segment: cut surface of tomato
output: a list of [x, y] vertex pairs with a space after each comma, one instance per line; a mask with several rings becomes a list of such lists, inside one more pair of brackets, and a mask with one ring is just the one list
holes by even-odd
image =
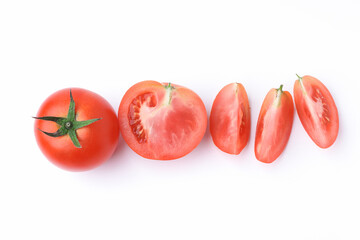
[[207, 119], [205, 106], [199, 96], [189, 89], [184, 87], [168, 83], [161, 84], [155, 81], [143, 81], [132, 86], [125, 94], [120, 104], [118, 114], [121, 133], [125, 141], [133, 151], [146, 158], [161, 160], [169, 160], [179, 158], [191, 152], [200, 142], [206, 131]]
[[334, 143], [337, 137], [339, 128], [339, 120], [337, 108], [330, 92], [321, 81], [311, 76], [306, 75], [296, 80], [294, 86], [294, 99], [298, 115], [303, 126], [310, 138], [321, 148], [328, 148]]
[[255, 142], [255, 155], [258, 160], [265, 163], [270, 163], [274, 161], [278, 158], [285, 148], [289, 139], [293, 123], [294, 109], [293, 101], [291, 95], [288, 91], [282, 91], [282, 84], [279, 89], [271, 89], [266, 96], [261, 107], [257, 124]]
[[210, 131], [214, 144], [221, 150], [230, 154], [239, 154], [247, 144], [250, 134], [250, 107], [246, 91], [242, 84], [238, 83], [231, 83], [222, 88], [215, 99], [211, 110], [210, 119]]

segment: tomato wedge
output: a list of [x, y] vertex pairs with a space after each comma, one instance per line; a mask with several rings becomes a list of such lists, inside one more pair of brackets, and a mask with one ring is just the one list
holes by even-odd
[[297, 76], [299, 79], [295, 81], [294, 88], [294, 99], [299, 118], [304, 128], [312, 140], [321, 148], [328, 148], [334, 143], [337, 137], [339, 128], [339, 120], [337, 108], [330, 92], [321, 81], [311, 76], [306, 75], [302, 77]]
[[184, 87], [168, 83], [161, 84], [155, 81], [143, 81], [134, 85], [125, 93], [119, 106], [118, 115], [121, 133], [125, 141], [133, 151], [146, 158], [160, 160], [169, 160], [179, 158], [189, 153], [199, 144], [205, 133], [207, 124], [207, 116], [204, 104], [198, 95], [189, 89]]
[[215, 99], [211, 110], [210, 119], [210, 131], [214, 144], [221, 150], [230, 154], [239, 154], [247, 144], [250, 134], [250, 108], [247, 94], [242, 84], [238, 83], [231, 83], [222, 88]]
[[294, 107], [291, 95], [288, 91], [282, 91], [282, 84], [279, 89], [271, 89], [266, 96], [261, 107], [257, 124], [255, 142], [255, 155], [258, 160], [265, 163], [270, 163], [274, 161], [278, 158], [285, 148], [289, 139], [292, 127], [294, 114]]

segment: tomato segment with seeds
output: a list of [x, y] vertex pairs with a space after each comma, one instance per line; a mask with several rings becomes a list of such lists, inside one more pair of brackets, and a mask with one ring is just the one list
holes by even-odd
[[231, 83], [222, 88], [215, 99], [211, 110], [210, 119], [210, 131], [214, 144], [221, 150], [230, 154], [239, 154], [247, 144], [250, 134], [250, 107], [246, 91], [242, 84], [238, 83]]
[[310, 137], [315, 143], [317, 145], [322, 148], [329, 148], [335, 141], [338, 134], [339, 124], [339, 120], [337, 108], [329, 90], [317, 79], [311, 76], [298, 77], [299, 79], [295, 81], [294, 90], [294, 99], [299, 118], [304, 128]]
[[118, 113], [121, 133], [124, 139], [131, 149], [145, 158], [163, 160], [169, 160], [179, 158], [191, 152], [200, 142], [205, 132], [207, 123], [206, 109], [202, 101], [197, 94], [187, 88], [167, 83], [163, 84], [153, 81], [143, 81], [132, 86], [125, 94], [120, 104]]

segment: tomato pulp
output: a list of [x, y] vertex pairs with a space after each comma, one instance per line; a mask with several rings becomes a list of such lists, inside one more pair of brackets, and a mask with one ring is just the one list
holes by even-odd
[[83, 171], [95, 168], [110, 158], [117, 146], [119, 134], [118, 120], [115, 112], [110, 104], [103, 98], [97, 94], [87, 90], [78, 88], [64, 89], [56, 92], [47, 98], [43, 103], [38, 111], [34, 127], [36, 140], [41, 150], [50, 161], [57, 166], [66, 170], [75, 171]]
[[214, 144], [221, 150], [230, 154], [239, 154], [247, 144], [250, 134], [250, 107], [246, 91], [242, 84], [238, 83], [231, 83], [222, 88], [215, 99], [211, 110], [210, 119], [210, 131]]
[[312, 140], [321, 148], [328, 148], [334, 143], [337, 137], [339, 128], [339, 120], [337, 108], [331, 94], [324, 84], [317, 79], [311, 76], [307, 76], [299, 77], [299, 79], [295, 81], [294, 88], [294, 96], [296, 108], [301, 122], [304, 128]]
[[168, 83], [161, 84], [155, 81], [143, 81], [134, 85], [125, 93], [120, 104], [118, 112], [119, 124], [121, 133], [125, 141], [133, 151], [146, 158], [160, 160], [168, 160], [180, 158], [193, 150], [200, 142], [205, 133], [207, 124], [207, 118], [205, 106], [199, 96], [191, 90], [184, 87]]
[[288, 91], [282, 91], [282, 84], [279, 89], [271, 89], [266, 96], [261, 107], [257, 124], [255, 142], [255, 155], [258, 160], [265, 163], [270, 163], [278, 158], [285, 148], [289, 139], [292, 127], [294, 114], [294, 107], [291, 95]]

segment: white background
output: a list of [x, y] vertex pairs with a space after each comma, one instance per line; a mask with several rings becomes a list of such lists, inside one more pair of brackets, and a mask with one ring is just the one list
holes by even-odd
[[[0, 239], [338, 239], [360, 239], [360, 144], [359, 140], [360, 66], [360, 4], [358, 0], [326, 1], [195, 1], [28, 1], [6, 0], [0, 2], [0, 96], [1, 100]], [[208, 130], [199, 146], [185, 158], [166, 162], [146, 160], [132, 152], [121, 138], [114, 156], [102, 166], [89, 172], [73, 173], [59, 169], [46, 160], [37, 146], [33, 132], [34, 116], [43, 100], [57, 90], [67, 87], [82, 87], [98, 93], [107, 99], [116, 111], [125, 91], [135, 83], [147, 79], [168, 81], [191, 88], [202, 98], [209, 114], [215, 94], [226, 84], [237, 81], [245, 86], [250, 101], [252, 118], [251, 139], [239, 156], [227, 155], [214, 147]], [[262, 100], [269, 90], [282, 84], [291, 94], [296, 74], [315, 76], [325, 84], [333, 95], [339, 111], [340, 129], [338, 138], [333, 146], [325, 150], [318, 148], [307, 135], [296, 114], [291, 136], [285, 151], [273, 164], [267, 165], [257, 161], [253, 152], [255, 127]]]

